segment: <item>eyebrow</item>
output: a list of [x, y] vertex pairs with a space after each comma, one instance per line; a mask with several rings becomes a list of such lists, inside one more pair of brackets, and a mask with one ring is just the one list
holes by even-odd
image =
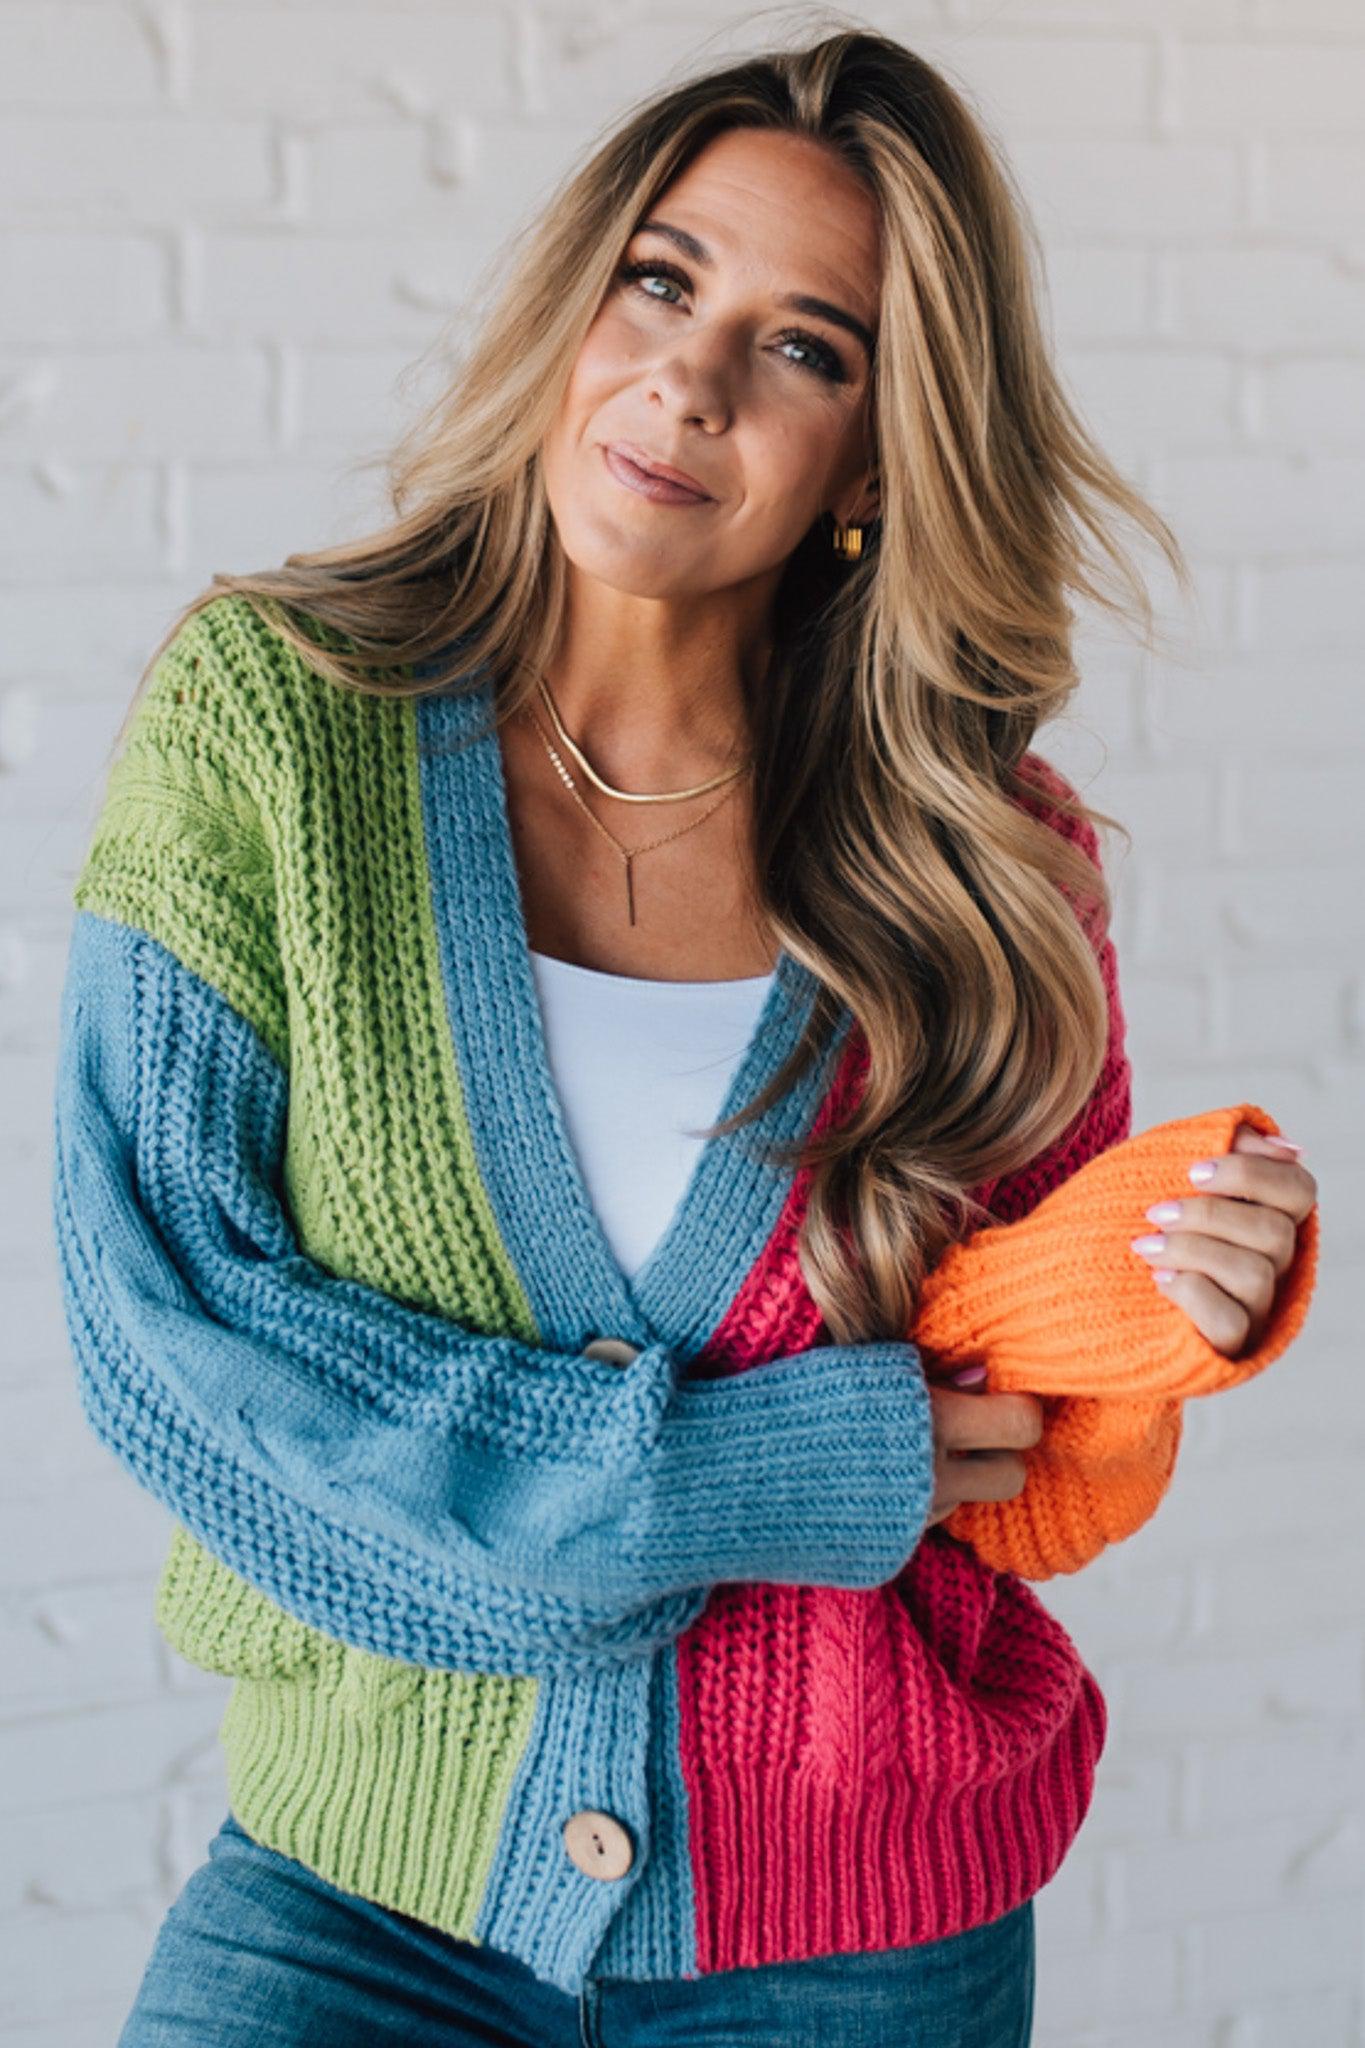
[[[866, 324], [847, 310], [831, 302], [808, 294], [791, 293], [779, 296], [778, 303], [823, 319], [846, 330], [859, 340], [870, 364], [875, 353], [875, 337]], [[661, 219], [651, 218], [639, 224], [635, 233], [654, 232], [671, 241], [700, 266], [713, 267], [713, 258], [705, 245], [690, 233]]]

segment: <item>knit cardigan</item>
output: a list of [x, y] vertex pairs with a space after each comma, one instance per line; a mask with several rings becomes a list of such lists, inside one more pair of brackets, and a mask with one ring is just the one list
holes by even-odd
[[[1114, 1517], [1054, 1511], [1094, 1493], [1085, 1429], [989, 1524], [926, 1524], [933, 1492], [932, 1415], [918, 1342], [828, 1343], [795, 1254], [808, 1183], [758, 1156], [835, 1113], [860, 1056], [846, 1011], [826, 1055], [748, 1131], [707, 1141], [663, 1237], [631, 1281], [614, 1261], [568, 1139], [540, 1026], [486, 673], [475, 691], [376, 696], [338, 689], [285, 645], [244, 598], [228, 595], [188, 619], [156, 663], [109, 781], [79, 879], [60, 1021], [52, 1213], [80, 1398], [94, 1432], [177, 1519], [157, 1596], [157, 1623], [181, 1655], [234, 1681], [222, 1727], [231, 1809], [249, 1833], [339, 1886], [463, 1939], [500, 1948], [569, 1993], [591, 1974], [645, 1979], [926, 1942], [998, 1918], [1048, 1882], [1086, 1815], [1106, 1726], [1100, 1687], [1020, 1573], [1073, 1569], [1152, 1511], [1175, 1456], [1172, 1430], [1152, 1433], [1144, 1487]], [[998, 1224], [1017, 1224], [1129, 1134], [1129, 1078], [1111, 941], [1093, 931], [1111, 1009], [1109, 1047], [1090, 1102], [1048, 1152], [982, 1194]], [[817, 985], [785, 951], [722, 1111], [748, 1101], [795, 1044]], [[1199, 1390], [1179, 1310], [1148, 1286], [1145, 1399]], [[586, 1810], [611, 1815], [632, 1845], [624, 1875], [590, 1875], [566, 1852], [565, 1823]], [[973, 1334], [998, 1384], [1023, 1369], [1008, 1334], [1029, 1315]], [[1093, 1296], [1052, 1360], [1063, 1367], [1106, 1330], [1106, 1302]], [[1171, 1152], [1124, 1182], [1124, 1205], [1170, 1192]], [[1099, 856], [1094, 834], [1058, 813], [1048, 819]], [[1144, 1429], [1129, 1418], [1126, 1458], [1141, 1467]], [[1312, 1272], [1299, 1265], [1289, 1313], [1300, 1314]], [[1062, 779], [1030, 755], [1043, 796]], [[1277, 1319], [1259, 1361], [1291, 1332]]]

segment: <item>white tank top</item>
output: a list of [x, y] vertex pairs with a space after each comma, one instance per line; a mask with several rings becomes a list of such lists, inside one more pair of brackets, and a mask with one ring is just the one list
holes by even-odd
[[572, 1144], [606, 1236], [623, 1271], [632, 1278], [664, 1231], [683, 1194], [704, 1141], [688, 1133], [718, 1117], [733, 1071], [753, 1035], [773, 974], [716, 982], [659, 981], [589, 969], [530, 949], [551, 1068]]

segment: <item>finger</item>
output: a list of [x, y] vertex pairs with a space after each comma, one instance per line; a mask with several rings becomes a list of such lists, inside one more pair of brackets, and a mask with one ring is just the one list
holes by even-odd
[[1297, 1249], [1297, 1224], [1283, 1209], [1219, 1195], [1205, 1195], [1155, 1203], [1145, 1213], [1149, 1222], [1160, 1227], [1156, 1234], [1195, 1231], [1255, 1250], [1268, 1258], [1278, 1275], [1288, 1270]]
[[1232, 1149], [1240, 1151], [1259, 1152], [1275, 1158], [1297, 1158], [1302, 1155], [1303, 1147], [1276, 1134], [1263, 1133], [1250, 1124], [1238, 1123], [1232, 1143]]
[[936, 1441], [956, 1454], [979, 1449], [987, 1452], [1029, 1449], [1041, 1440], [1043, 1429], [1043, 1407], [1038, 1397], [1025, 1393], [984, 1394], [958, 1391], [938, 1386], [929, 1389], [934, 1408]]
[[1008, 1452], [983, 1452], [975, 1454], [948, 1454], [946, 1466], [941, 1475], [941, 1484], [945, 1497], [953, 1497], [960, 1503], [967, 1500], [998, 1501], [1015, 1498], [1023, 1489], [1027, 1480], [1027, 1469], [1023, 1456]]
[[[1183, 1229], [1134, 1241], [1134, 1249], [1153, 1269], [1204, 1275], [1241, 1304], [1255, 1321], [1265, 1316], [1272, 1305], [1278, 1274], [1266, 1254], [1205, 1233]], [[1173, 1283], [1167, 1283], [1166, 1292], [1178, 1299]]]
[[1199, 1169], [1196, 1184], [1205, 1191], [1281, 1209], [1297, 1223], [1307, 1215], [1318, 1199], [1318, 1185], [1313, 1175], [1298, 1162], [1238, 1149], [1191, 1165]]
[[1162, 1291], [1177, 1302], [1212, 1346], [1225, 1356], [1235, 1357], [1241, 1352], [1253, 1327], [1251, 1316], [1242, 1302], [1232, 1297], [1207, 1275], [1191, 1269], [1172, 1270], [1172, 1278], [1162, 1286]]

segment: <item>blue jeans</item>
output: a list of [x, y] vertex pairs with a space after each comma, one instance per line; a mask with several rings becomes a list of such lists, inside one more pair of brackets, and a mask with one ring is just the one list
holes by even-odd
[[296, 1861], [255, 1842], [229, 1814], [163, 1921], [118, 2048], [437, 2048], [666, 2048], [666, 2044], [757, 2044], [761, 2048], [1028, 2048], [1034, 1988], [1034, 1925], [1031, 1899], [990, 1924], [912, 1948], [813, 1958], [669, 1980], [588, 1979], [579, 1998], [567, 1995], [500, 1951], [460, 1940], [330, 1885]]

